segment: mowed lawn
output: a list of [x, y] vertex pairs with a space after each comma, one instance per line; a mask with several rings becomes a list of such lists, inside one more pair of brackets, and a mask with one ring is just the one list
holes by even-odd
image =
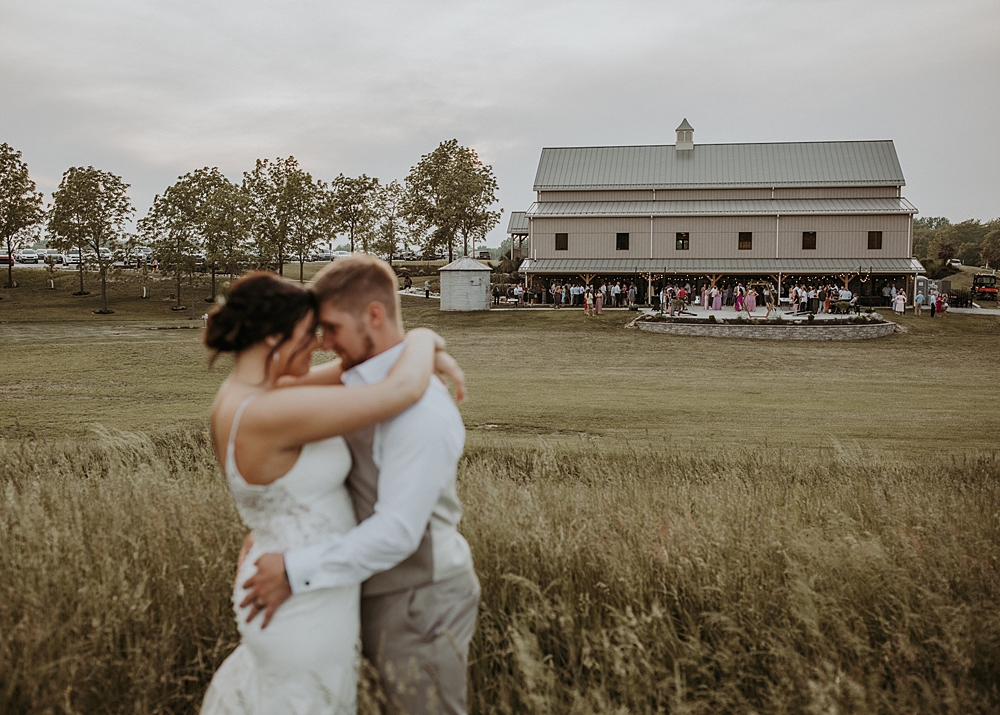
[[[1000, 343], [1000, 317], [951, 314], [943, 319], [905, 317], [899, 321], [905, 331], [885, 339], [840, 343], [727, 340], [657, 335], [623, 328], [635, 313], [609, 312], [601, 318], [587, 318], [579, 311], [530, 310], [464, 314], [441, 313], [435, 301], [403, 297], [406, 326], [428, 326], [442, 333], [467, 373], [471, 398], [462, 408], [471, 442], [588, 440], [662, 444], [704, 452], [749, 446], [860, 449], [896, 454], [952, 453], [997, 448], [1000, 429], [996, 414], [1000, 380], [996, 351]], [[153, 283], [153, 299], [139, 300], [134, 279], [109, 286], [114, 316], [93, 316], [100, 288], [94, 276], [87, 277], [92, 296], [74, 297], [76, 275], [61, 271], [56, 291], [42, 288], [43, 271], [20, 270], [16, 275], [22, 287], [4, 291], [0, 306], [0, 344], [4, 349], [0, 379], [0, 430], [6, 436], [81, 437], [96, 424], [129, 430], [154, 431], [176, 426], [205, 425], [212, 397], [229, 364], [224, 358], [210, 369], [200, 339], [205, 290], [196, 288], [195, 319], [170, 312], [169, 281]]]

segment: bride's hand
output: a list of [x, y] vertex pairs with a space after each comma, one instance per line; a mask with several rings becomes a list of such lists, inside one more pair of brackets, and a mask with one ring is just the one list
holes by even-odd
[[440, 377], [447, 377], [454, 383], [456, 391], [455, 399], [459, 404], [466, 399], [465, 380], [464, 372], [453, 357], [443, 350], [438, 350], [435, 354], [434, 372]]

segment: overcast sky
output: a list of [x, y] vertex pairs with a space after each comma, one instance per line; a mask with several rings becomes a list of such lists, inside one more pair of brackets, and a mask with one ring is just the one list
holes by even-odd
[[68, 166], [91, 165], [123, 176], [141, 217], [153, 198], [182, 173], [204, 166], [218, 166], [235, 181], [259, 158], [294, 155], [315, 177], [329, 179], [340, 173], [402, 179], [419, 157], [450, 137], [476, 149], [498, 178], [504, 219], [488, 242], [498, 245], [510, 211], [527, 209], [540, 150], [543, 146], [673, 144], [675, 128], [685, 116], [695, 128], [695, 143], [893, 139], [908, 184], [903, 193], [926, 215], [988, 219], [1000, 215], [1000, 4], [997, 0], [849, 0], [634, 2], [467, 1], [347, 2], [179, 0], [0, 0], [0, 139], [21, 150], [40, 188], [49, 195]]

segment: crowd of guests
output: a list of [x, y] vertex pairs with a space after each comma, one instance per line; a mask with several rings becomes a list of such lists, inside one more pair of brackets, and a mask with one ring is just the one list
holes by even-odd
[[634, 282], [629, 283], [622, 281], [604, 283], [597, 287], [579, 282], [554, 282], [548, 285], [538, 284], [526, 286], [512, 285], [503, 289], [499, 286], [493, 286], [492, 295], [494, 305], [509, 304], [515, 307], [552, 304], [554, 308], [573, 307], [584, 307], [586, 312], [600, 314], [604, 307], [624, 308], [635, 305], [638, 294], [637, 288]]
[[[622, 308], [634, 306], [641, 297], [636, 282], [619, 280], [592, 285], [581, 282], [555, 280], [549, 284], [493, 286], [492, 296], [495, 307], [504, 304], [515, 306], [551, 305], [557, 309], [567, 307], [583, 307], [586, 314], [600, 315], [606, 307]], [[690, 281], [683, 284], [666, 283], [652, 294], [652, 308], [671, 316], [678, 315], [688, 306], [699, 306], [710, 311], [732, 310], [752, 314], [764, 307], [768, 317], [777, 307], [777, 297], [772, 286], [765, 282], [745, 285], [741, 282], [714, 285], [707, 282], [692, 287]], [[795, 283], [786, 288], [789, 308], [792, 315], [861, 312], [860, 296], [845, 287], [830, 283], [817, 284]], [[935, 293], [930, 295], [918, 294], [914, 300], [915, 315], [922, 315], [922, 310], [929, 307], [932, 317], [947, 310], [946, 296]], [[905, 312], [907, 293], [888, 282], [881, 290], [884, 302], [898, 314]]]
[[808, 313], [818, 314], [836, 312], [849, 312], [860, 313], [859, 296], [855, 294], [846, 287], [827, 284], [816, 286], [801, 284], [795, 284], [789, 287], [788, 297], [793, 314]]
[[931, 318], [939, 316], [943, 317], [946, 313], [948, 308], [947, 295], [932, 290], [926, 297], [922, 292], [917, 294], [914, 299], [914, 316], [921, 316], [925, 308], [929, 310], [929, 314]]

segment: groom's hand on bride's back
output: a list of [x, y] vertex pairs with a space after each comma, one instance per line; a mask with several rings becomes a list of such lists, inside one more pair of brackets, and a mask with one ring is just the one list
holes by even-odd
[[251, 605], [251, 610], [246, 622], [251, 622], [260, 612], [265, 613], [261, 628], [266, 628], [278, 607], [293, 594], [286, 574], [283, 555], [279, 553], [267, 553], [256, 559], [257, 572], [242, 585], [248, 592], [240, 605], [241, 609]]

